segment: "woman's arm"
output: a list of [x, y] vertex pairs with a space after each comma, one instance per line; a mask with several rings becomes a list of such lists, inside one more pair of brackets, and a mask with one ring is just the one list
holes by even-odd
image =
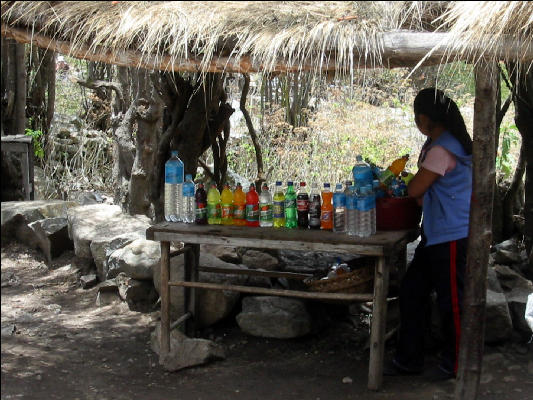
[[441, 175], [421, 167], [414, 177], [409, 183], [408, 188], [408, 196], [417, 198], [422, 197], [429, 188]]

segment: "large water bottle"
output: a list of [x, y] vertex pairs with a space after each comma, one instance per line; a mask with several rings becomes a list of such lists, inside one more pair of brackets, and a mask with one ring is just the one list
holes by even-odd
[[333, 220], [333, 231], [337, 233], [342, 233], [346, 231], [346, 196], [342, 188], [342, 184], [338, 183], [336, 186], [335, 192], [333, 196], [333, 207], [334, 211]]
[[186, 180], [183, 185], [183, 222], [188, 223], [195, 223], [195, 185], [192, 179], [192, 174], [186, 174]]
[[372, 192], [372, 187], [369, 185], [367, 185], [362, 187], [359, 195], [357, 199], [358, 223], [357, 232], [357, 236], [363, 237], [367, 237], [372, 235], [372, 217], [375, 216], [375, 198]]
[[362, 187], [368, 185], [372, 185], [373, 181], [373, 177], [372, 170], [369, 164], [364, 162], [361, 155], [356, 155], [356, 163], [352, 170], [353, 175], [354, 179], [354, 184], [359, 192]]
[[165, 163], [165, 180], [164, 203], [164, 213], [166, 221], [178, 222], [182, 213], [182, 190], [184, 167], [183, 163], [178, 156], [178, 151], [174, 150], [171, 153], [171, 158]]
[[268, 186], [264, 183], [262, 187], [261, 193], [259, 197], [259, 206], [260, 212], [259, 219], [260, 227], [273, 227], [273, 206], [272, 195], [270, 194]]
[[355, 186], [351, 185], [353, 186], [349, 186], [346, 195], [346, 234], [353, 236], [357, 234], [358, 211], [357, 208], [357, 198], [356, 193]]

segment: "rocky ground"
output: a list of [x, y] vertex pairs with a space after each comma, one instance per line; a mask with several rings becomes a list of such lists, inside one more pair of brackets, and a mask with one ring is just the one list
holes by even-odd
[[[296, 339], [284, 340], [264, 339], [246, 335], [237, 327], [234, 315], [202, 332], [202, 336], [213, 340], [225, 348], [227, 359], [171, 373], [164, 371], [150, 345], [150, 336], [158, 320], [158, 312], [144, 313], [131, 311], [125, 301], [99, 307], [95, 303], [97, 288], [85, 290], [79, 287], [79, 278], [85, 267], [84, 262], [69, 251], [56, 258], [48, 268], [42, 254], [21, 244], [13, 243], [2, 248], [1, 259], [2, 285], [1, 300], [2, 354], [1, 399], [160, 399], [164, 398], [201, 399], [443, 399], [453, 398], [454, 381], [431, 382], [427, 376], [393, 378], [385, 377], [382, 391], [375, 393], [367, 391], [368, 352], [364, 347], [365, 325], [349, 323], [333, 305], [325, 309], [332, 316], [329, 326], [315, 334]], [[525, 343], [508, 343], [486, 348], [479, 398], [519, 400], [533, 398], [533, 349]], [[436, 362], [430, 357], [428, 364]], [[389, 343], [389, 354], [393, 346]]]

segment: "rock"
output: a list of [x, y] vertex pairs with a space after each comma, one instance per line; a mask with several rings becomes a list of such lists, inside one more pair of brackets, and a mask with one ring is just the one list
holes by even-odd
[[527, 333], [531, 333], [531, 329], [529, 327], [525, 318], [525, 313], [528, 296], [533, 292], [533, 286], [532, 282], [524, 278], [519, 274], [508, 267], [503, 265], [496, 265], [495, 270], [497, 274], [504, 293], [507, 300], [513, 323], [514, 329], [520, 332]]
[[37, 201], [5, 202], [1, 202], [1, 231], [2, 243], [6, 243], [11, 240], [15, 239], [34, 248], [39, 248], [39, 240], [32, 229], [28, 227], [28, 224], [39, 220], [51, 218], [66, 217], [68, 209], [77, 206], [76, 202], [67, 202], [59, 200], [35, 200]]
[[98, 281], [96, 275], [94, 274], [89, 274], [91, 275], [87, 275], [81, 276], [80, 281], [81, 287], [84, 289], [88, 289], [96, 285]]
[[[197, 322], [200, 327], [207, 327], [221, 320], [229, 315], [235, 306], [240, 296], [237, 292], [214, 290], [204, 290], [198, 290], [198, 314]], [[232, 275], [204, 272], [200, 272], [199, 277], [200, 281], [205, 282], [242, 285], [248, 283], [248, 277], [245, 275]], [[184, 289], [177, 287], [170, 287], [171, 311], [171, 318], [176, 319], [184, 314], [183, 305]], [[241, 265], [229, 264], [208, 253], [200, 253], [200, 266], [210, 266], [222, 268], [238, 268], [242, 269], [247, 267]], [[184, 262], [184, 256], [180, 255], [171, 258], [170, 267], [170, 280], [173, 281], [183, 280]], [[153, 277], [154, 285], [158, 293], [160, 293], [160, 262], [154, 265]]]
[[274, 271], [279, 269], [280, 264], [278, 259], [267, 253], [255, 250], [247, 250], [242, 257], [242, 263], [248, 267], [254, 269], [259, 269], [259, 268], [270, 271]]
[[495, 267], [489, 266], [487, 269], [487, 289], [498, 293], [503, 293], [503, 290], [498, 279], [498, 276], [494, 268]]
[[521, 258], [520, 254], [506, 250], [499, 249], [496, 253], [494, 260], [496, 264], [502, 264], [507, 265], [520, 263], [522, 261]]
[[338, 259], [342, 262], [349, 263], [359, 257], [342, 253], [311, 252], [304, 251], [280, 250], [279, 253], [279, 259], [285, 266], [286, 271], [289, 267], [298, 266], [304, 269], [300, 271], [306, 273], [305, 268], [314, 270], [319, 269], [326, 269]]
[[201, 253], [207, 252], [226, 262], [235, 264], [239, 264], [242, 262], [242, 258], [238, 253], [236, 248], [232, 247], [217, 245], [209, 245], [205, 244], [201, 246]]
[[122, 302], [120, 297], [117, 283], [113, 280], [108, 280], [99, 285], [98, 292], [96, 300], [96, 305], [100, 307], [105, 306], [111, 304], [116, 304]]
[[34, 233], [37, 239], [38, 246], [44, 254], [47, 261], [47, 265], [50, 266], [53, 258], [57, 257], [65, 251], [73, 249], [73, 243], [68, 236], [67, 219], [66, 217], [58, 217], [45, 219], [32, 222], [28, 226]]
[[107, 275], [108, 279], [115, 277], [121, 272], [132, 278], [139, 280], [151, 280], [153, 277], [153, 269], [156, 264], [160, 264], [160, 246], [158, 242], [151, 241], [143, 239], [138, 239], [125, 246], [114, 251], [108, 258], [107, 265], [108, 270]]
[[518, 251], [518, 247], [515, 239], [509, 239], [505, 241], [500, 243], [493, 246], [492, 249], [493, 250], [497, 252], [501, 250], [512, 252], [516, 252]]
[[134, 311], [147, 312], [151, 311], [157, 299], [157, 294], [151, 281], [141, 281], [130, 278], [125, 273], [121, 272], [115, 279], [118, 289], [119, 294], [122, 300], [126, 301], [130, 309]]
[[[215, 360], [223, 359], [226, 357], [224, 348], [220, 345], [212, 341], [198, 338], [189, 338], [176, 329], [173, 329], [170, 335], [170, 352], [164, 357], [160, 361], [166, 371], [175, 371], [192, 366], [199, 365]], [[158, 324], [153, 332], [151, 336], [151, 342], [152, 348], [155, 353], [159, 354], [160, 350], [159, 346], [160, 342], [160, 325]]]
[[68, 210], [68, 221], [69, 235], [74, 243], [75, 254], [80, 257], [85, 258], [92, 258], [90, 246], [91, 242], [96, 241], [111, 240], [119, 236], [132, 232], [140, 232], [144, 235], [146, 230], [150, 225], [150, 221], [148, 217], [141, 215], [131, 216], [122, 214], [120, 207], [115, 205], [99, 204], [90, 205], [75, 207]]
[[108, 238], [93, 240], [90, 244], [90, 249], [96, 268], [99, 279], [103, 281], [106, 279], [108, 270], [108, 258], [114, 251], [127, 245], [137, 239], [144, 239], [145, 235], [144, 232], [133, 231], [110, 239]]
[[244, 332], [254, 336], [283, 339], [299, 337], [308, 334], [311, 330], [311, 318], [307, 310], [304, 302], [298, 299], [264, 296], [255, 296], [253, 297], [244, 297], [242, 304], [242, 312], [236, 316], [237, 323]]
[[16, 333], [17, 328], [16, 327], [14, 324], [10, 324], [1, 328], [1, 337], [5, 337], [10, 336]]
[[511, 316], [505, 295], [500, 292], [496, 292], [489, 289], [488, 288], [486, 296], [485, 323], [485, 342], [490, 343], [494, 343], [507, 340], [513, 328]]
[[104, 202], [104, 199], [99, 193], [95, 192], [80, 192], [76, 194], [75, 199], [80, 205], [98, 204]]

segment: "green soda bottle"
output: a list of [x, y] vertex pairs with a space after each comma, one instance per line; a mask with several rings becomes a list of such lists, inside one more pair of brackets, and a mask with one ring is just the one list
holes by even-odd
[[293, 182], [288, 180], [287, 185], [287, 190], [285, 196], [285, 228], [297, 228], [297, 209], [296, 198], [297, 196], [293, 186]]
[[207, 206], [208, 224], [221, 224], [221, 198], [220, 193], [217, 188], [215, 184], [212, 184], [208, 192], [207, 199]]
[[285, 196], [282, 189], [282, 181], [276, 181], [276, 185], [273, 200], [273, 226], [276, 228], [280, 228], [285, 226]]

